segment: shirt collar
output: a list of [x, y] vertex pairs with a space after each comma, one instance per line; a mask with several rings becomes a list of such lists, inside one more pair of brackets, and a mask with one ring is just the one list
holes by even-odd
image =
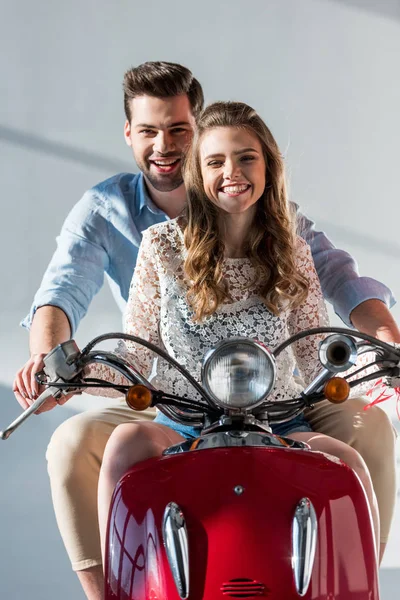
[[154, 203], [151, 199], [146, 185], [144, 177], [142, 172], [141, 172], [138, 179], [138, 185], [137, 190], [139, 198], [139, 213], [145, 208], [151, 212], [155, 214], [160, 214], [165, 215], [164, 211], [160, 210]]

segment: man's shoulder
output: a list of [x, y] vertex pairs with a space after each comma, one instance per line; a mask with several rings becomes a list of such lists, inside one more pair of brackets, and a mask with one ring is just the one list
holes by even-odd
[[135, 174], [123, 172], [115, 175], [97, 184], [88, 190], [85, 195], [94, 196], [98, 198], [105, 198], [115, 197], [115, 195], [126, 197], [131, 197], [135, 195], [141, 176], [141, 174]]
[[74, 218], [78, 217], [84, 219], [92, 217], [96, 215], [108, 218], [115, 210], [120, 214], [125, 214], [126, 210], [131, 213], [136, 211], [137, 205], [140, 204], [140, 187], [141, 174], [123, 173], [119, 173], [95, 185], [86, 191], [81, 198], [72, 209], [71, 214]]
[[140, 181], [140, 175], [128, 173], [120, 173], [109, 178], [99, 183], [86, 191], [78, 202], [72, 208], [64, 224], [70, 227], [80, 223], [96, 223], [97, 226], [99, 219], [108, 221], [110, 217], [115, 211], [120, 215], [126, 215], [127, 212], [134, 213], [136, 209], [136, 204], [140, 203], [138, 190]]

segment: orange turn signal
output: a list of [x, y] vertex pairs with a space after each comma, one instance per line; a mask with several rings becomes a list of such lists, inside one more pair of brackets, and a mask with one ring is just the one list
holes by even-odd
[[152, 393], [150, 389], [143, 385], [138, 384], [129, 388], [126, 394], [126, 402], [129, 407], [135, 410], [140, 411], [145, 410], [151, 406], [152, 398]]
[[327, 381], [324, 387], [324, 395], [330, 402], [338, 404], [343, 402], [347, 400], [349, 396], [350, 392], [350, 386], [348, 382], [344, 379], [340, 377], [334, 377]]

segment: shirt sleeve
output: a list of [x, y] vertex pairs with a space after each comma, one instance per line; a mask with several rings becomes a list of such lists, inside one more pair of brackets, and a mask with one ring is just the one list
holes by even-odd
[[[308, 291], [307, 298], [297, 307], [290, 312], [288, 319], [288, 326], [289, 334], [293, 335], [306, 329], [329, 326], [329, 321], [319, 279], [313, 262], [310, 247], [299, 237], [297, 251], [297, 266], [298, 270], [308, 281]], [[293, 344], [292, 348], [294, 352], [299, 373], [303, 380], [307, 385], [315, 378], [322, 369], [318, 356], [319, 343], [326, 335], [315, 335], [306, 337]]]
[[309, 219], [298, 210], [298, 206], [294, 205], [297, 210], [297, 219], [298, 233], [309, 245], [325, 299], [331, 303], [336, 313], [347, 326], [351, 327], [350, 314], [358, 305], [367, 300], [378, 299], [385, 303], [389, 308], [394, 305], [395, 299], [390, 289], [378, 281], [368, 277], [363, 277], [359, 275], [357, 263], [350, 254], [335, 247], [324, 232], [315, 230], [315, 223]]
[[[159, 264], [156, 253], [157, 241], [150, 230], [144, 232], [142, 242], [139, 249], [138, 259], [130, 288], [129, 296], [124, 316], [124, 332], [144, 339], [159, 347], [160, 345], [159, 329], [161, 298], [159, 275]], [[144, 377], [149, 378], [151, 373], [155, 356], [151, 351], [139, 344], [129, 341], [125, 341], [118, 344], [115, 352], [124, 358], [137, 369], [141, 372]], [[124, 376], [105, 365], [96, 364], [90, 367], [88, 376], [106, 380], [118, 385], [126, 385], [130, 383]], [[120, 392], [107, 388], [90, 388], [86, 390], [89, 394], [113, 397], [121, 396]]]
[[41, 306], [50, 305], [58, 307], [64, 311], [69, 320], [73, 336], [81, 320], [85, 315], [92, 299], [104, 283], [104, 272], [109, 268], [109, 256], [108, 252], [109, 238], [109, 222], [105, 201], [90, 190], [83, 197], [75, 206], [68, 216], [57, 239], [57, 248], [47, 268], [28, 315], [20, 324], [29, 330], [36, 310]]

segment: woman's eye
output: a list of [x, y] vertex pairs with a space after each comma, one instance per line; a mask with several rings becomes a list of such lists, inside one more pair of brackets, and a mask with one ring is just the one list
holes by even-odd
[[241, 157], [241, 160], [244, 162], [249, 162], [255, 160], [255, 156], [249, 155]]
[[212, 161], [211, 161], [206, 165], [212, 167], [217, 167], [221, 166], [222, 162], [223, 161], [219, 161], [214, 160]]

